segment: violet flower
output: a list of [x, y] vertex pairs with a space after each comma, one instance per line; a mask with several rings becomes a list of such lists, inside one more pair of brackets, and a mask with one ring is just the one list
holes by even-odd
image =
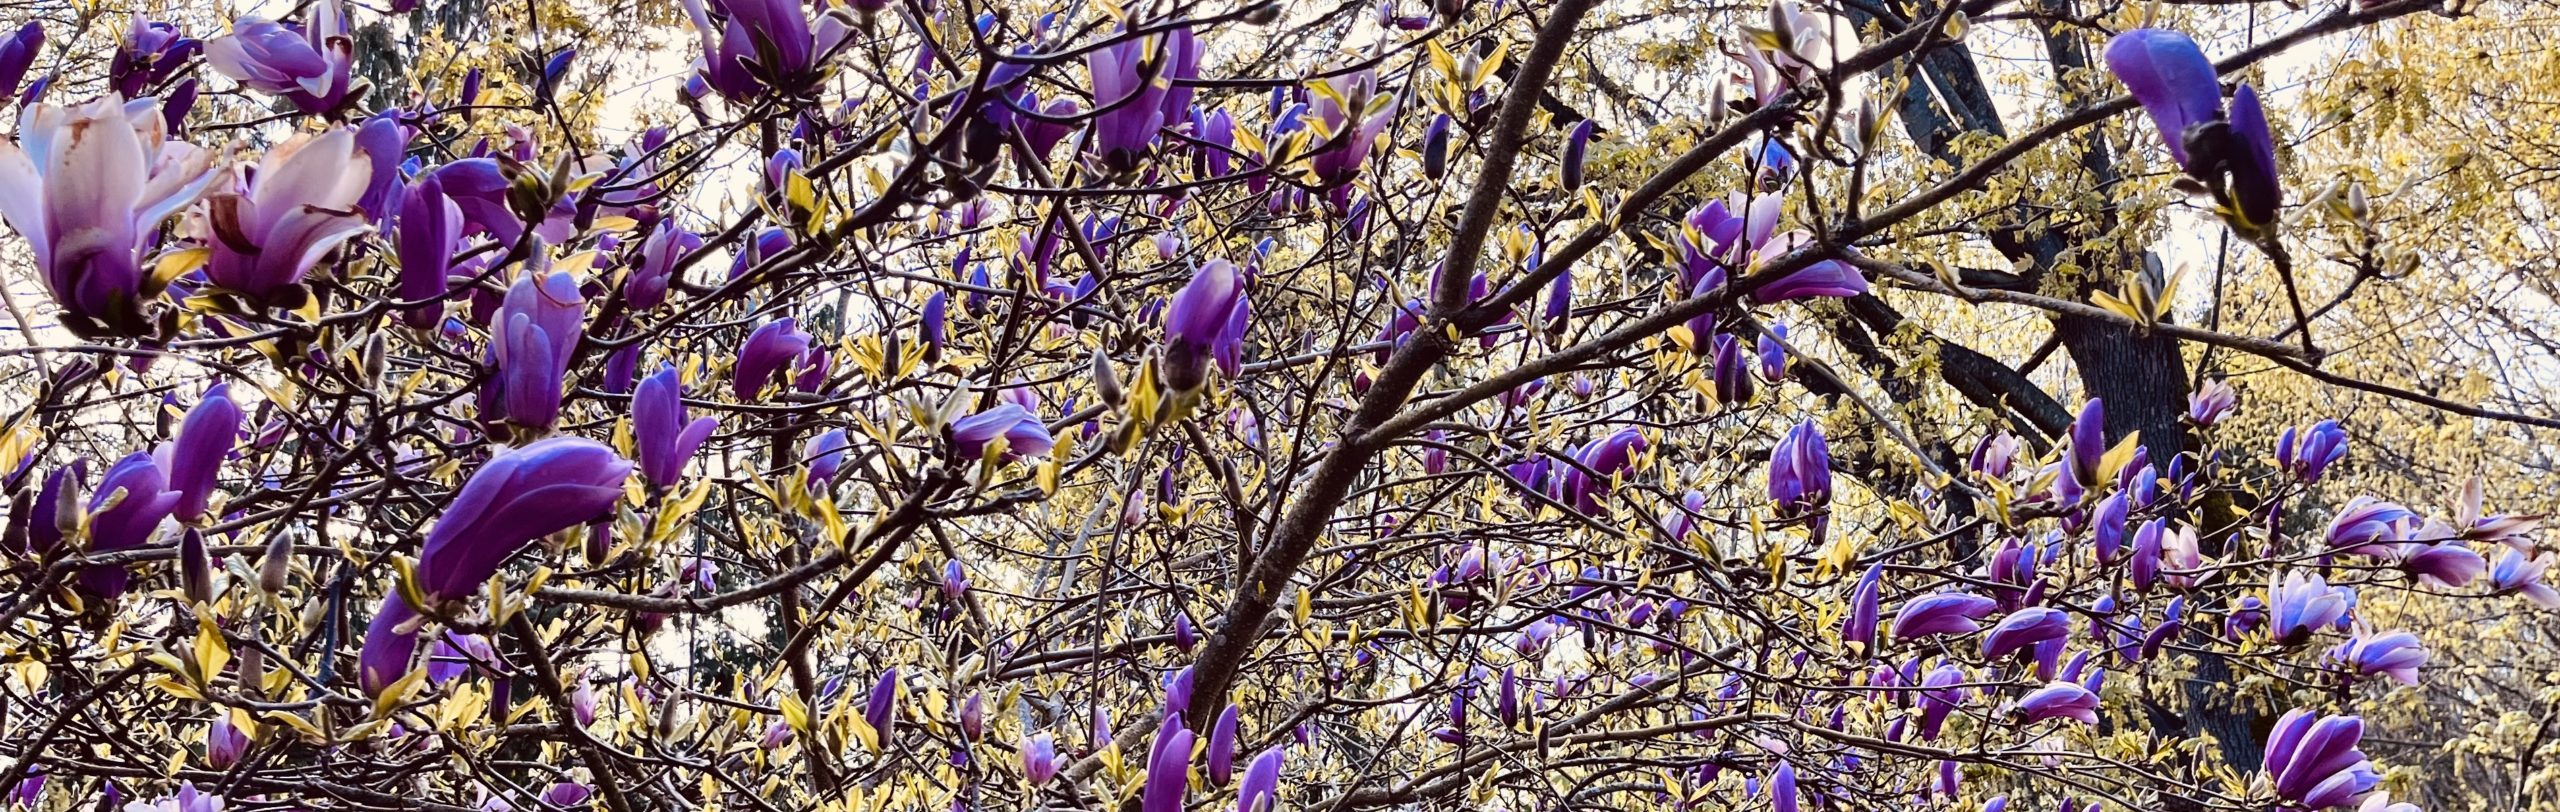
[[1979, 621], [1998, 609], [1998, 602], [1987, 597], [1962, 593], [1942, 592], [1916, 598], [1904, 604], [1897, 614], [1892, 630], [1895, 638], [1908, 639], [1937, 634], [1970, 634], [1980, 629]]
[[2276, 452], [2278, 467], [2293, 474], [2305, 484], [2316, 483], [2329, 467], [2344, 457], [2348, 446], [2348, 436], [2336, 420], [2323, 420], [2306, 430], [2302, 430], [2298, 441], [2296, 428], [2288, 428], [2280, 435]]
[[1275, 746], [1257, 756], [1248, 767], [1239, 789], [1237, 812], [1271, 812], [1278, 807], [1278, 785], [1283, 762], [1283, 750]]
[[1165, 311], [1167, 340], [1162, 353], [1162, 378], [1168, 388], [1178, 392], [1195, 392], [1207, 382], [1207, 368], [1214, 360], [1229, 377], [1241, 370], [1227, 359], [1237, 357], [1243, 340], [1249, 303], [1244, 291], [1245, 279], [1233, 263], [1220, 258], [1208, 261], [1172, 299]]
[[2544, 582], [2544, 574], [2555, 559], [2548, 553], [2530, 555], [2509, 547], [2492, 568], [2489, 574], [2495, 594], [2520, 594], [2542, 608], [2560, 609], [2560, 591]]
[[269, 150], [251, 176], [229, 188], [218, 189], [207, 196], [210, 256], [203, 272], [216, 285], [262, 302], [275, 300], [283, 290], [299, 285], [312, 268], [341, 243], [363, 233], [368, 227], [357, 205], [368, 189], [373, 166], [352, 129], [336, 128], [316, 137], [298, 136]]
[[793, 361], [807, 351], [811, 344], [811, 336], [797, 329], [795, 319], [787, 317], [764, 324], [751, 334], [741, 348], [733, 369], [733, 393], [740, 402], [753, 402], [778, 373], [785, 371]]
[[[1816, 514], [1827, 504], [1831, 496], [1830, 457], [1825, 439], [1815, 422], [1807, 420], [1790, 429], [1772, 449], [1768, 469], [1768, 494], [1781, 516], [1796, 517]], [[1821, 525], [1818, 517], [1815, 524], [1818, 538]]]
[[442, 300], [446, 297], [454, 256], [461, 247], [464, 221], [459, 205], [444, 194], [440, 178], [432, 173], [404, 187], [393, 226], [398, 264], [397, 293], [400, 299], [415, 304], [403, 313], [403, 321], [412, 328], [424, 330], [433, 327], [443, 316]]
[[702, 53], [693, 66], [709, 88], [733, 102], [748, 103], [770, 91], [794, 97], [813, 95], [824, 76], [824, 61], [840, 46], [852, 29], [850, 20], [838, 13], [821, 14], [813, 30], [803, 4], [794, 0], [707, 0], [685, 0], [683, 6], [699, 37]]
[[196, 406], [187, 413], [173, 442], [165, 446], [161, 461], [169, 476], [169, 487], [180, 494], [174, 514], [182, 521], [194, 523], [205, 520], [207, 504], [215, 488], [220, 466], [237, 440], [243, 413], [228, 395], [227, 384], [217, 384], [210, 388]]
[[650, 484], [659, 488], [672, 487], [681, 481], [684, 469], [717, 424], [716, 418], [707, 416], [687, 421], [687, 409], [681, 399], [683, 383], [674, 365], [665, 365], [659, 372], [640, 382], [633, 397], [632, 426], [635, 454], [640, 471]]
[[205, 44], [205, 61], [218, 72], [256, 91], [283, 98], [304, 114], [331, 115], [348, 103], [358, 85], [353, 75], [353, 40], [348, 34], [343, 10], [337, 0], [321, 0], [310, 6], [310, 18], [298, 24], [282, 23], [254, 15], [241, 17], [233, 23], [232, 32]]
[[2273, 625], [2272, 632], [2280, 644], [2291, 645], [2306, 641], [2320, 630], [2332, 626], [2346, 617], [2351, 607], [2352, 593], [2341, 588], [2333, 589], [2319, 575], [2304, 571], [2294, 571], [2272, 577], [2268, 592], [2268, 609]]
[[173, 23], [151, 20], [137, 13], [119, 39], [117, 51], [108, 67], [109, 85], [121, 97], [131, 99], [149, 95], [204, 49], [202, 41], [184, 36]]
[[[153, 539], [161, 522], [173, 512], [183, 495], [168, 488], [168, 481], [160, 463], [148, 452], [133, 452], [108, 469], [87, 504], [90, 554], [108, 553], [145, 546]], [[122, 595], [131, 575], [122, 565], [102, 565], [84, 569], [78, 583], [92, 595], [111, 602]]]
[[144, 266], [151, 231], [200, 195], [212, 178], [211, 155], [189, 144], [168, 141], [165, 121], [156, 102], [147, 98], [124, 104], [102, 99], [75, 106], [29, 105], [22, 112], [15, 142], [0, 141], [0, 218], [28, 240], [36, 267], [70, 331], [86, 337], [146, 335], [154, 329], [144, 309], [159, 293]]
[[655, 308], [664, 303], [677, 274], [677, 266], [690, 254], [701, 249], [704, 243], [701, 237], [678, 227], [670, 220], [661, 222], [640, 246], [639, 257], [633, 264], [622, 286], [625, 304], [636, 312]]
[[1987, 659], [1997, 659], [2024, 648], [2067, 637], [2070, 631], [2069, 616], [2059, 610], [2047, 607], [2028, 607], [2003, 618], [1983, 639], [1981, 645], [1982, 655]]
[[548, 430], [558, 419], [567, 372], [583, 333], [585, 303], [575, 279], [566, 271], [549, 271], [538, 261], [518, 275], [493, 318], [488, 361], [497, 374], [481, 401], [487, 416], [533, 430]]
[[2098, 723], [2099, 698], [2084, 686], [2069, 681], [2055, 681], [2023, 697], [2018, 703], [2021, 724], [2056, 718], [2069, 718], [2091, 726]]
[[19, 87], [41, 51], [45, 38], [41, 22], [31, 19], [5, 39], [0, 39], [0, 101], [18, 97]]
[[2353, 673], [2368, 676], [2380, 674], [2408, 686], [2416, 686], [2419, 681], [2418, 671], [2429, 659], [2430, 654], [2415, 635], [2405, 631], [2376, 635], [2368, 631], [2362, 631], [2330, 652], [2331, 657], [2351, 669]]
[[2354, 716], [2314, 716], [2310, 710], [2297, 708], [2281, 717], [2266, 743], [2262, 765], [2278, 796], [2315, 810], [2348, 805], [2375, 788], [2381, 779], [2366, 756], [2358, 748], [2363, 731], [2362, 719]]
[[993, 455], [999, 462], [1046, 454], [1053, 446], [1053, 440], [1044, 424], [1033, 414], [1015, 403], [1002, 403], [983, 412], [955, 420], [950, 429], [954, 452], [958, 459], [971, 460]]

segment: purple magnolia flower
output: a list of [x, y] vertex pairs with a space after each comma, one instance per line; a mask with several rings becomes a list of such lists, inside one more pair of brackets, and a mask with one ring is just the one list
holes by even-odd
[[2366, 755], [2357, 748], [2364, 729], [2359, 716], [2314, 716], [2310, 710], [2297, 708], [2281, 717], [2266, 743], [2262, 764], [2278, 795], [2308, 808], [2321, 809], [2348, 805], [2372, 790], [2381, 780]]
[[804, 448], [801, 459], [808, 467], [806, 483], [809, 488], [823, 490], [834, 484], [849, 453], [849, 444], [845, 430], [838, 428], [824, 432], [813, 438]]
[[[1869, 282], [1852, 264], [1834, 259], [1825, 259], [1813, 262], [1784, 276], [1753, 289], [1747, 294], [1752, 301], [1765, 304], [1814, 297], [1843, 298], [1857, 296], [1869, 292]], [[1800, 232], [1791, 232], [1765, 246], [1758, 258], [1764, 262], [1811, 241]]]
[[2173, 158], [2187, 174], [2212, 185], [2246, 226], [2261, 227], [2274, 223], [2281, 197], [2272, 139], [2256, 91], [2245, 83], [2237, 88], [2226, 117], [2216, 68], [2192, 39], [2181, 33], [2157, 29], [2133, 29], [2112, 38], [2105, 53], [2106, 63], [2151, 116]]
[[1967, 677], [1962, 668], [1952, 663], [1945, 663], [1930, 672], [1923, 683], [1920, 698], [1921, 713], [1919, 733], [1923, 740], [1934, 741], [1941, 733], [1945, 720], [1963, 700], [1964, 689], [1958, 687]]
[[1238, 365], [1228, 360], [1239, 356], [1249, 310], [1244, 277], [1232, 263], [1220, 258], [1205, 263], [1195, 275], [1172, 299], [1165, 311], [1167, 338], [1162, 357], [1162, 377], [1167, 386], [1175, 391], [1192, 392], [1206, 384], [1208, 365], [1214, 360], [1230, 378], [1240, 371]]
[[[1188, 785], [1189, 757], [1195, 738], [1195, 733], [1181, 727], [1178, 717], [1168, 717], [1160, 728], [1150, 753], [1141, 796], [1141, 812], [1183, 812]], [[1253, 780], [1249, 772], [1247, 781]]]
[[2397, 542], [2407, 536], [2408, 530], [2402, 525], [2417, 519], [2415, 513], [2399, 505], [2367, 495], [2359, 495], [2351, 500], [2331, 522], [2326, 533], [2326, 543], [2331, 549], [2341, 552], [2388, 558], [2393, 558]]
[[787, 317], [764, 324], [752, 333], [742, 346], [733, 368], [733, 393], [740, 402], [752, 402], [775, 377], [808, 350], [811, 344], [811, 336], [797, 329], [795, 319]]
[[1175, 81], [1195, 78], [1200, 52], [1196, 37], [1187, 27], [1146, 37], [1122, 36], [1119, 41], [1088, 53], [1086, 62], [1097, 112], [1092, 121], [1094, 155], [1113, 172], [1134, 172], [1151, 153], [1159, 130], [1182, 116], [1192, 89], [1182, 88], [1177, 106]]
[[222, 812], [227, 803], [222, 796], [200, 790], [192, 783], [180, 784], [177, 793], [149, 802], [136, 801], [118, 807], [114, 784], [107, 784], [106, 808], [122, 808], [126, 812]]
[[42, 26], [39, 21], [30, 20], [5, 39], [0, 39], [0, 100], [16, 97], [21, 83], [42, 49], [45, 37]]
[[2199, 426], [2213, 426], [2230, 413], [2237, 405], [2237, 391], [2222, 379], [2210, 379], [2189, 396], [2189, 407], [2186, 416], [2188, 421]]
[[2279, 643], [2291, 645], [2306, 641], [2320, 630], [2334, 625], [2346, 617], [2352, 605], [2352, 592], [2343, 588], [2331, 588], [2320, 575], [2303, 571], [2294, 571], [2271, 578], [2267, 604], [2273, 626], [2272, 632]]
[[1916, 598], [1904, 604], [1897, 614], [1892, 630], [1895, 638], [1908, 639], [1937, 634], [1970, 634], [1980, 629], [1979, 621], [2000, 607], [1998, 602], [1987, 597], [1962, 593], [1942, 592]]
[[2056, 500], [2066, 506], [2078, 504], [2087, 492], [2101, 483], [2103, 458], [2108, 450], [2105, 439], [2105, 407], [2100, 399], [2092, 398], [2087, 401], [2070, 426], [2068, 432], [2068, 454], [2063, 458], [2055, 487]]
[[151, 95], [152, 90], [165, 82], [204, 47], [201, 41], [183, 36], [175, 24], [151, 20], [137, 13], [120, 37], [117, 52], [108, 67], [109, 84], [119, 96], [130, 99]]
[[[531, 541], [588, 522], [614, 508], [632, 465], [601, 444], [581, 438], [558, 437], [499, 453], [472, 475], [426, 537], [417, 569], [420, 590], [428, 600], [438, 602], [464, 599], [496, 573], [506, 560]], [[370, 626], [360, 658], [363, 686], [376, 694], [408, 672], [416, 646], [416, 609], [396, 593], [388, 595]]]
[[2164, 540], [2167, 535], [2167, 518], [2154, 518], [2144, 523], [2134, 532], [2133, 551], [2128, 567], [2128, 575], [2137, 590], [2149, 591], [2158, 580], [2163, 560]]
[[2288, 428], [2279, 437], [2277, 451], [2278, 467], [2293, 474], [2305, 484], [2316, 483], [2328, 467], [2344, 457], [2347, 451], [2348, 439], [2346, 432], [2335, 420], [2324, 420], [2301, 432], [2298, 442], [2296, 429]]
[[884, 671], [869, 691], [864, 708], [864, 720], [877, 734], [877, 739], [884, 748], [893, 737], [897, 718], [897, 700], [901, 685], [897, 668], [891, 668]]
[[144, 307], [160, 292], [143, 265], [151, 231], [200, 195], [213, 176], [210, 155], [192, 145], [168, 140], [165, 120], [156, 102], [146, 99], [123, 104], [101, 99], [76, 106], [28, 105], [21, 114], [16, 142], [0, 141], [0, 218], [27, 239], [37, 268], [69, 329], [83, 336], [140, 336], [154, 329]]
[[1757, 339], [1758, 374], [1768, 383], [1775, 384], [1784, 380], [1789, 363], [1787, 352], [1782, 342], [1788, 335], [1788, 328], [1782, 324], [1770, 324], [1767, 331]]
[[1207, 776], [1212, 785], [1224, 787], [1232, 778], [1235, 751], [1238, 741], [1238, 717], [1241, 709], [1236, 705], [1228, 704], [1212, 727], [1206, 755]]
[[2062, 611], [2046, 607], [2028, 607], [2005, 617], [1983, 638], [1981, 646], [1982, 654], [1986, 659], [1995, 659], [2022, 649], [2067, 637], [2070, 631], [2069, 616]]
[[214, 477], [222, 472], [222, 459], [231, 454], [231, 445], [240, 438], [240, 405], [231, 401], [231, 387], [227, 384], [215, 384], [178, 425], [178, 439], [163, 447], [159, 464], [169, 472], [169, 488], [178, 492], [177, 515], [180, 521], [195, 522], [205, 519], [205, 503], [213, 498]]
[[1043, 786], [1055, 777], [1059, 768], [1053, 737], [1049, 733], [1043, 732], [1025, 739], [1020, 746], [1021, 756], [1027, 780], [1034, 786]]
[[946, 599], [957, 601], [966, 595], [971, 585], [964, 565], [957, 558], [946, 561], [940, 583], [941, 590]]
[[2530, 554], [2508, 547], [2489, 573], [2495, 594], [2520, 594], [2543, 608], [2560, 608], [2560, 591], [2543, 582], [2544, 574], [2554, 561], [2549, 554]]
[[1729, 334], [1717, 334], [1712, 341], [1711, 374], [1715, 396], [1719, 403], [1730, 406], [1748, 403], [1756, 393], [1755, 373], [1744, 356], [1739, 337]]
[[[175, 508], [183, 495], [171, 489], [162, 465], [148, 452], [134, 452], [108, 469], [87, 504], [89, 549], [92, 554], [130, 549], [147, 545], [157, 533], [158, 527]], [[89, 567], [81, 574], [79, 583], [92, 594], [110, 601], [122, 595], [131, 574], [121, 564]]]
[[529, 429], [548, 430], [557, 420], [568, 369], [583, 334], [584, 301], [574, 277], [567, 271], [549, 271], [538, 261], [517, 277], [491, 322], [492, 336], [488, 356], [490, 365], [496, 372], [491, 391], [482, 396], [483, 411], [492, 419], [501, 419]]
[[213, 69], [251, 89], [283, 98], [305, 114], [325, 115], [337, 112], [357, 88], [353, 73], [353, 40], [348, 34], [342, 8], [336, 0], [321, 0], [310, 7], [310, 18], [299, 25], [282, 23], [258, 16], [243, 16], [234, 22], [231, 33], [205, 44], [206, 61]]
[[1561, 187], [1568, 192], [1579, 190], [1583, 183], [1585, 162], [1589, 143], [1595, 127], [1595, 122], [1586, 118], [1575, 124], [1568, 134], [1561, 160]]
[[250, 744], [249, 737], [235, 726], [228, 711], [221, 711], [216, 713], [207, 730], [206, 739], [206, 762], [208, 767], [215, 770], [228, 770], [245, 754]]
[[1628, 426], [1585, 445], [1575, 451], [1574, 456], [1579, 466], [1564, 465], [1559, 498], [1574, 505], [1577, 510], [1588, 515], [1601, 513], [1601, 499], [1613, 491], [1616, 478], [1631, 468], [1650, 444], [1641, 432]]
[[986, 411], [956, 420], [950, 428], [955, 457], [965, 460], [978, 459], [993, 453], [1000, 462], [1045, 454], [1053, 447], [1053, 440], [1044, 424], [1032, 413], [1015, 403], [1001, 403]]
[[1770, 783], [1770, 791], [1773, 812], [1800, 812], [1796, 774], [1791, 762], [1781, 762], [1772, 776]]
[[2018, 704], [2019, 722], [2025, 724], [2055, 718], [2067, 718], [2091, 725], [2098, 724], [2099, 698], [2085, 686], [2067, 681], [2055, 681], [2021, 698]]
[[1240, 785], [1237, 812], [1270, 812], [1277, 807], [1280, 772], [1283, 765], [1283, 749], [1274, 747], [1256, 756], [1249, 766]]
[[1368, 157], [1378, 137], [1392, 121], [1399, 103], [1394, 96], [1382, 93], [1374, 67], [1322, 79], [1311, 86], [1313, 102], [1308, 112], [1331, 137], [1312, 149], [1307, 159], [1318, 186], [1341, 187], [1355, 178]]
[[393, 232], [397, 243], [396, 257], [399, 264], [397, 292], [400, 299], [414, 304], [402, 317], [409, 326], [421, 330], [433, 327], [444, 316], [440, 302], [445, 298], [454, 255], [461, 247], [465, 222], [459, 206], [445, 194], [438, 175], [429, 174], [404, 188], [394, 220]]
[[372, 162], [359, 147], [355, 131], [337, 127], [317, 137], [297, 137], [269, 150], [251, 177], [228, 188], [207, 195], [210, 256], [204, 273], [214, 284], [258, 300], [269, 300], [285, 289], [299, 284], [310, 269], [341, 243], [364, 232], [368, 227], [357, 205], [370, 186]]
[[671, 487], [681, 481], [684, 468], [717, 425], [717, 419], [708, 416], [687, 421], [687, 409], [681, 400], [682, 381], [674, 365], [665, 365], [659, 372], [640, 382], [633, 397], [632, 426], [635, 453], [640, 471], [648, 482], [659, 488]]
[[813, 31], [803, 5], [795, 0], [708, 0], [685, 0], [684, 8], [698, 35], [703, 52], [693, 68], [709, 89], [734, 102], [747, 103], [771, 90], [795, 97], [814, 93], [822, 76], [823, 61], [835, 52], [851, 30], [850, 21], [838, 13], [821, 14]]
[[2419, 680], [2418, 671], [2428, 660], [2430, 655], [2415, 635], [2405, 631], [2376, 635], [2368, 631], [2362, 631], [2330, 652], [2331, 658], [2349, 667], [2354, 673], [2367, 676], [2381, 674], [2408, 686], [2416, 686]]
[[509, 557], [531, 541], [606, 515], [618, 502], [632, 465], [601, 444], [584, 438], [555, 437], [499, 453], [472, 475], [433, 527], [423, 545], [417, 569], [422, 590], [433, 601], [465, 598], [490, 578]]
[[1874, 651], [1874, 639], [1879, 623], [1879, 605], [1883, 564], [1880, 562], [1871, 566], [1857, 582], [1850, 600], [1850, 609], [1842, 624], [1841, 631], [1843, 643], [1858, 643], [1865, 650]]
[[565, 809], [575, 809], [584, 805], [593, 792], [592, 788], [584, 784], [572, 782], [556, 782], [548, 787], [543, 794], [541, 800], [548, 806]]
[[625, 302], [632, 310], [648, 310], [663, 304], [675, 277], [678, 264], [705, 244], [699, 236], [676, 226], [671, 220], [660, 223], [640, 246], [640, 255], [622, 286]]
[[1768, 495], [1782, 516], [1792, 517], [1813, 514], [1827, 504], [1831, 494], [1830, 457], [1825, 439], [1814, 422], [1807, 420], [1790, 429], [1772, 449], [1768, 468]]
[[2119, 492], [2111, 495], [2100, 502], [2092, 519], [2092, 541], [2097, 560], [2102, 563], [2111, 563], [2120, 557], [2126, 531], [2128, 507], [2125, 493]]

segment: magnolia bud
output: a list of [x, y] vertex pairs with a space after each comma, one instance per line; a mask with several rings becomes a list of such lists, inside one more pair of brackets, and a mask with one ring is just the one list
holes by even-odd
[[382, 382], [386, 365], [386, 336], [384, 332], [377, 331], [370, 334], [361, 354], [363, 379], [368, 389], [378, 388]]
[[260, 565], [259, 583], [262, 590], [271, 595], [281, 594], [287, 583], [291, 569], [291, 560], [294, 550], [294, 543], [287, 533], [279, 531], [273, 534]]
[[82, 492], [84, 485], [77, 476], [65, 476], [59, 490], [54, 514], [56, 529], [63, 538], [68, 539], [75, 536], [79, 531], [84, 518]]
[[1098, 395], [1104, 403], [1116, 407], [1122, 404], [1125, 394], [1107, 353], [1097, 347], [1091, 359], [1091, 373]]

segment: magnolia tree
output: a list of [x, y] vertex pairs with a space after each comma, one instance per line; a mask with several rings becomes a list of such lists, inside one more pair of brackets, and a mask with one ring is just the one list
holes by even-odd
[[[2325, 118], [2286, 119], [2271, 61], [2311, 62], [2464, 12], [2434, 0], [2147, 9], [1976, 0], [1660, 10], [1565, 0], [1379, 6], [690, 2], [659, 55], [692, 67], [655, 86], [565, 46], [457, 77], [417, 64], [396, 87], [363, 66], [412, 55], [427, 11], [312, 2], [221, 22], [102, 14], [29, 22], [0, 48], [0, 92], [18, 113], [0, 158], [9, 315], [0, 787], [32, 809], [790, 810], [1945, 809], [2397, 810], [2466, 804], [2424, 761], [2389, 759], [2361, 716], [2441, 677], [2442, 637], [2410, 619], [2560, 606], [2533, 519], [2471, 476], [2440, 509], [2408, 477], [2374, 476], [2412, 436], [2355, 436], [2353, 418], [2275, 429], [2285, 396], [2243, 398], [2228, 377], [2363, 393], [2399, 415], [2525, 433], [2560, 419], [2331, 367], [2365, 335], [2333, 329], [2366, 281], [2417, 268], [2359, 174], [2286, 172]], [[636, 85], [663, 125], [603, 138], [596, 99]], [[540, 42], [542, 9], [505, 27], [459, 28], [466, 48]], [[1687, 51], [1614, 69], [1610, 39], [1645, 30]], [[2541, 735], [2517, 757], [2516, 806], [2552, 797], [2530, 780]]]

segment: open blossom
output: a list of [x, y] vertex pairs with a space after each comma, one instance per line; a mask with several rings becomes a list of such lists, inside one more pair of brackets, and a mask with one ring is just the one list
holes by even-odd
[[961, 460], [978, 459], [992, 454], [1003, 460], [1047, 454], [1054, 442], [1045, 425], [1033, 414], [1018, 404], [1002, 403], [986, 411], [956, 420], [950, 427], [954, 451]]
[[2429, 653], [2415, 635], [2404, 631], [2378, 635], [2368, 630], [2360, 630], [2356, 635], [2333, 650], [2330, 657], [2362, 675], [2383, 675], [2409, 686], [2416, 686], [2419, 680], [2418, 671], [2429, 659]]
[[2505, 550], [2489, 573], [2493, 589], [2499, 594], [2520, 594], [2541, 607], [2560, 609], [2560, 590], [2556, 590], [2544, 581], [2545, 573], [2554, 560], [2550, 553], [2529, 554], [2510, 548]]
[[1308, 160], [1318, 186], [1339, 187], [1355, 179], [1378, 138], [1394, 118], [1399, 103], [1395, 95], [1381, 89], [1375, 68], [1363, 69], [1321, 79], [1310, 86], [1314, 100], [1308, 112], [1324, 137], [1317, 139]]
[[796, 96], [813, 93], [823, 75], [823, 61], [839, 48], [853, 28], [850, 19], [839, 13], [822, 13], [813, 27], [803, 4], [794, 0], [685, 0], [683, 7], [698, 36], [702, 53], [695, 63], [695, 72], [714, 91], [733, 102], [749, 102], [770, 91]]
[[137, 336], [152, 332], [145, 306], [160, 293], [145, 267], [151, 231], [200, 195], [213, 178], [210, 154], [191, 145], [168, 140], [166, 124], [156, 101], [147, 98], [123, 104], [104, 98], [75, 106], [29, 104], [20, 115], [17, 142], [0, 141], [0, 218], [29, 242], [35, 266], [70, 330], [88, 336]]
[[243, 16], [234, 22], [230, 34], [212, 40], [205, 45], [206, 62], [220, 73], [252, 89], [287, 100], [303, 113], [321, 115], [336, 113], [358, 89], [353, 73], [353, 41], [349, 34], [339, 0], [322, 0], [310, 6], [309, 18], [297, 24], [280, 22], [257, 16]]
[[2206, 380], [2197, 390], [2189, 395], [2186, 420], [2199, 426], [2214, 426], [2237, 406], [2237, 391], [2220, 378]]
[[2273, 634], [2280, 643], [2289, 645], [2304, 642], [2319, 631], [2334, 625], [2347, 616], [2352, 607], [2352, 592], [2342, 588], [2332, 588], [2320, 575], [2298, 570], [2275, 576], [2269, 585], [2267, 606], [2273, 625]]
[[2329, 467], [2344, 457], [2347, 451], [2348, 438], [2343, 428], [2334, 420], [2325, 420], [2303, 430], [2288, 428], [2280, 435], [2276, 450], [2278, 467], [2292, 473], [2306, 484], [2317, 482]]
[[215, 285], [265, 301], [300, 283], [310, 270], [340, 244], [370, 228], [357, 208], [372, 179], [372, 163], [358, 143], [355, 130], [336, 128], [316, 137], [300, 136], [268, 150], [253, 174], [227, 188], [218, 188], [207, 196], [210, 256], [204, 272]]

